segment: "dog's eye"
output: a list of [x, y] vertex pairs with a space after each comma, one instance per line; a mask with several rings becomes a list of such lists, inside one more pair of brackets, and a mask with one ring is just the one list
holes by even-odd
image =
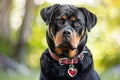
[[76, 21], [75, 23], [74, 21], [74, 26], [80, 26], [81, 24], [81, 22], [80, 21]]

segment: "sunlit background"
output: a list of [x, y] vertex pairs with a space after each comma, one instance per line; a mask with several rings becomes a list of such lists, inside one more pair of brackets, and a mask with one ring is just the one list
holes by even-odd
[[99, 74], [101, 78], [101, 80], [120, 80], [120, 0], [0, 0], [1, 5], [0, 8], [0, 38], [0, 80], [39, 80], [40, 68], [40, 57], [43, 51], [48, 47], [46, 41], [46, 31], [47, 27], [45, 23], [43, 21], [40, 16], [40, 10], [45, 7], [49, 6], [56, 3], [59, 4], [70, 4], [75, 5], [79, 7], [85, 7], [96, 15], [98, 19], [97, 23], [93, 29], [89, 32], [88, 33], [88, 38], [87, 45], [90, 49], [93, 55], [95, 69]]

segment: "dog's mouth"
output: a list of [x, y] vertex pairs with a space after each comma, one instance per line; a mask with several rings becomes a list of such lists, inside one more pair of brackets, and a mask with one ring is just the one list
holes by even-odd
[[60, 49], [61, 53], [60, 51], [60, 56], [65, 57], [73, 58], [76, 54], [76, 52], [77, 48], [73, 46], [70, 42], [66, 41], [63, 41], [62, 43], [55, 47], [58, 49], [58, 52]]
[[55, 47], [63, 50], [73, 50], [77, 48], [75, 47], [71, 44], [71, 43], [67, 41], [63, 41], [62, 43]]

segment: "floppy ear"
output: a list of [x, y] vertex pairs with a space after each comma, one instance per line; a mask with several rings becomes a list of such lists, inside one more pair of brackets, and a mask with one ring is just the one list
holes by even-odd
[[40, 14], [42, 18], [46, 23], [47, 25], [51, 22], [52, 16], [54, 12], [60, 5], [59, 4], [55, 4], [55, 5], [45, 8], [42, 9], [40, 13]]
[[97, 19], [96, 15], [91, 12], [85, 8], [79, 8], [83, 13], [85, 17], [86, 26], [88, 31], [90, 32], [90, 31], [95, 25], [97, 21]]

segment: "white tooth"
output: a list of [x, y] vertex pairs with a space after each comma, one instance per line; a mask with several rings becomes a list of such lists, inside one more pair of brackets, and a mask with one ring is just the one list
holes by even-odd
[[71, 38], [67, 37], [68, 40], [71, 40], [69, 39]]

